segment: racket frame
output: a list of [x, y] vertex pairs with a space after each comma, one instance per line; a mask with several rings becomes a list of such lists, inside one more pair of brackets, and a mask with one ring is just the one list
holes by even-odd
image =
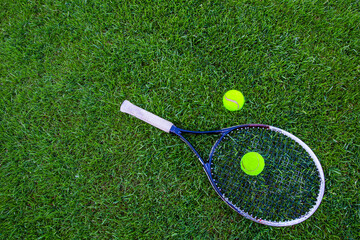
[[[234, 210], [243, 216], [253, 221], [266, 225], [279, 227], [295, 225], [304, 221], [310, 217], [315, 212], [319, 206], [323, 197], [325, 189], [325, 180], [323, 170], [318, 159], [312, 150], [301, 140], [292, 134], [279, 128], [268, 125], [258, 124], [244, 124], [218, 130], [210, 131], [194, 131], [178, 128], [172, 123], [131, 103], [126, 100], [122, 104], [120, 110], [148, 123], [168, 133], [176, 134], [183, 142], [185, 142], [197, 157], [201, 164], [213, 188], [223, 201]], [[233, 204], [220, 190], [212, 177], [211, 170], [211, 162], [214, 151], [221, 141], [227, 134], [236, 129], [242, 129], [245, 128], [262, 128], [277, 132], [286, 136], [292, 139], [303, 147], [315, 163], [319, 173], [320, 180], [320, 188], [316, 203], [306, 214], [300, 218], [289, 221], [279, 222], [268, 221], [254, 217]], [[189, 141], [181, 134], [219, 134], [220, 138], [215, 143], [211, 149], [208, 162], [205, 162], [201, 156]]]
[[[279, 128], [268, 125], [258, 124], [244, 124], [223, 129], [219, 130], [207, 131], [193, 131], [179, 128], [174, 125], [171, 127], [169, 132], [174, 134], [178, 136], [182, 141], [186, 143], [196, 156], [202, 165], [205, 172], [212, 186], [216, 192], [224, 202], [234, 210], [243, 216], [253, 221], [266, 225], [279, 227], [288, 226], [294, 225], [302, 222], [309, 218], [317, 209], [319, 206], [323, 197], [325, 189], [325, 180], [323, 170], [320, 163], [318, 159], [312, 150], [301, 140], [299, 138], [288, 132]], [[212, 177], [211, 170], [211, 164], [212, 156], [216, 148], [224, 137], [229, 133], [234, 130], [243, 128], [262, 128], [277, 132], [286, 136], [292, 139], [302, 146], [307, 152], [311, 157], [315, 164], [319, 172], [319, 176], [321, 180], [319, 193], [317, 199], [316, 204], [308, 211], [306, 215], [300, 218], [289, 221], [283, 222], [277, 222], [269, 221], [259, 218], [254, 217], [246, 212], [242, 211], [239, 207], [235, 206], [221, 191], [216, 184]], [[215, 142], [210, 152], [209, 159], [206, 163], [201, 156], [188, 140], [182, 135], [183, 133], [188, 134], [221, 134], [220, 138]]]

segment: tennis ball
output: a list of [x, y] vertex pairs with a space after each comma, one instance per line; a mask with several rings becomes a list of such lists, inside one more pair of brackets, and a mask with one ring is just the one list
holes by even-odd
[[226, 92], [223, 97], [223, 103], [226, 109], [230, 111], [235, 111], [239, 110], [243, 107], [245, 100], [243, 95], [240, 91], [234, 90], [230, 90]]
[[246, 174], [254, 176], [258, 175], [263, 171], [265, 164], [264, 159], [259, 153], [255, 152], [249, 152], [244, 155], [241, 160], [241, 168]]

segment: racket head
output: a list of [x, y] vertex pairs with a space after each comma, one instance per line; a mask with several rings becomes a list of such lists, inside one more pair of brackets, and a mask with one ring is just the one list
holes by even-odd
[[[290, 226], [306, 220], [314, 213], [319, 206], [323, 197], [325, 188], [325, 178], [320, 162], [311, 149], [300, 139], [290, 133], [278, 128], [266, 125], [254, 124], [236, 126], [223, 130], [221, 136], [212, 148], [209, 158], [209, 162], [204, 164], [204, 168], [213, 187], [220, 197], [232, 208], [244, 217], [259, 223], [272, 226]], [[259, 175], [253, 176], [246, 174], [241, 168], [241, 157], [248, 152], [257, 152], [265, 158], [265, 168]]]

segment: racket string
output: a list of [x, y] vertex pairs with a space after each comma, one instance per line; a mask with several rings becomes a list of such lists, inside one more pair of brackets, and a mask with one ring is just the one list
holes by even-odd
[[[315, 204], [317, 193], [313, 193], [313, 189], [317, 190], [319, 179], [316, 179], [317, 172], [311, 158], [299, 144], [279, 133], [264, 129], [256, 129], [250, 128], [231, 132], [230, 136], [225, 137], [214, 153], [211, 164], [213, 177], [222, 194], [235, 206], [240, 210], [254, 217], [261, 218], [268, 218], [272, 221], [287, 221], [303, 215]], [[248, 176], [241, 169], [240, 162], [241, 156], [250, 151], [255, 151], [261, 153], [265, 160], [265, 169], [259, 176]], [[293, 160], [300, 158], [300, 162]]]

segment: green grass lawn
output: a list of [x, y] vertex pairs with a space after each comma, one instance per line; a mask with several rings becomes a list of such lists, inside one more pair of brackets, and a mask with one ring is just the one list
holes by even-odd
[[[22, 1], [1, 0], [0, 8], [0, 239], [76, 239], [89, 238], [146, 239], [360, 239], [360, 233], [360, 38], [360, 1], [205, 1], [98, 1], [50, 1], [44, 0]], [[120, 104], [126, 99], [174, 123], [179, 127], [194, 130], [212, 130], [245, 123], [259, 123], [277, 126], [298, 136], [312, 148], [322, 164], [326, 180], [326, 190], [322, 204], [312, 217], [299, 225], [283, 228], [264, 226], [245, 219], [227, 206], [213, 190], [196, 157], [179, 138], [165, 133], [119, 111]], [[229, 89], [237, 89], [245, 93], [246, 103], [240, 112], [228, 112], [222, 105], [222, 95]], [[213, 139], [195, 139], [202, 146], [211, 146]]]

